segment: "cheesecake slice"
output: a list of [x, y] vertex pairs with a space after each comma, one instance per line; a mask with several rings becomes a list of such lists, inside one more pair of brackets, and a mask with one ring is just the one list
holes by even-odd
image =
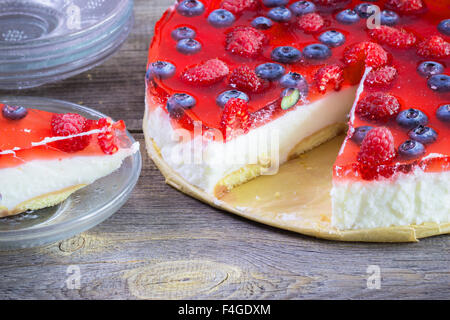
[[55, 205], [63, 201], [74, 192], [113, 172], [120, 167], [124, 159], [138, 151], [138, 143], [132, 144], [125, 133], [125, 124], [121, 121], [114, 123], [110, 119], [104, 118], [96, 121], [87, 119], [77, 114], [57, 114], [35, 109], [27, 109], [23, 107], [0, 104], [0, 217], [10, 216], [29, 210], [36, 210]]

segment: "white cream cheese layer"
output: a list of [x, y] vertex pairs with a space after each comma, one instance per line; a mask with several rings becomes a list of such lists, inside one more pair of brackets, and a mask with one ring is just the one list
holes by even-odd
[[0, 207], [5, 207], [9, 210], [12, 210], [21, 203], [46, 194], [59, 191], [77, 185], [87, 185], [102, 177], [106, 176], [119, 168], [125, 158], [135, 153], [140, 148], [137, 142], [129, 148], [125, 149], [121, 149], [113, 155], [95, 156], [83, 156], [52, 160], [37, 160], [28, 162], [16, 167], [0, 169]]
[[[184, 134], [180, 131], [173, 129], [170, 118], [166, 112], [159, 107], [152, 108], [148, 115], [147, 132], [160, 149], [162, 158], [174, 170], [190, 183], [212, 194], [215, 186], [223, 178], [248, 164], [265, 163], [275, 157], [279, 164], [285, 163], [290, 152], [299, 142], [326, 127], [339, 122], [345, 123], [347, 115], [355, 97], [356, 87], [352, 87], [338, 92], [331, 93], [324, 98], [310, 104], [297, 106], [279, 118], [238, 137], [226, 143], [208, 140], [198, 134], [194, 139], [179, 139]], [[154, 102], [151, 96], [146, 96], [147, 105]], [[275, 174], [276, 170], [271, 169], [268, 173]]]
[[335, 181], [331, 192], [333, 209], [332, 225], [340, 230], [373, 228], [415, 224], [419, 225], [425, 222], [445, 223], [450, 222], [450, 172], [430, 173], [418, 169], [412, 174], [400, 174], [393, 179], [365, 182], [361, 182], [350, 180], [343, 180]]

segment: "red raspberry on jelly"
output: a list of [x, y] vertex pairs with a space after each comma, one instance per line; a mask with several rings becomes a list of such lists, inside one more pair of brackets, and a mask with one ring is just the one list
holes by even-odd
[[363, 119], [371, 121], [386, 122], [388, 121], [397, 115], [400, 109], [400, 104], [397, 98], [387, 93], [378, 92], [370, 94], [363, 98], [358, 102], [355, 110], [356, 114], [360, 116]]
[[439, 36], [432, 36], [425, 39], [421, 42], [418, 45], [417, 53], [421, 56], [428, 58], [444, 58], [450, 56], [450, 44], [441, 37]]
[[415, 45], [417, 40], [414, 34], [403, 29], [398, 29], [393, 27], [385, 26], [380, 26], [379, 28], [373, 29], [369, 31], [369, 35], [376, 41], [381, 44], [385, 44], [397, 48], [407, 48], [411, 47]]
[[391, 66], [385, 66], [380, 68], [376, 69], [370, 71], [367, 76], [364, 83], [365, 86], [373, 88], [378, 87], [386, 87], [388, 86], [394, 81], [397, 76], [397, 69]]
[[244, 26], [240, 26], [234, 28], [226, 34], [226, 50], [234, 54], [244, 57], [249, 58], [258, 56], [262, 52], [263, 45], [266, 39], [265, 35], [260, 31], [252, 27]]
[[336, 92], [337, 91], [340, 90], [342, 83], [344, 80], [344, 71], [342, 67], [338, 65], [334, 64], [335, 65], [329, 65], [321, 68], [316, 72], [315, 77], [315, 82], [319, 92], [323, 94], [325, 93], [328, 87], [332, 86]]
[[[65, 114], [56, 114], [52, 116], [51, 123], [51, 132], [54, 137], [65, 137], [70, 136], [77, 135], [81, 134], [90, 130], [92, 122], [80, 115], [72, 113]], [[68, 139], [56, 141], [55, 144], [57, 148], [65, 152], [69, 152], [70, 153], [80, 151], [86, 148], [89, 144], [91, 140], [91, 135], [85, 135], [83, 136], [75, 137]]]
[[184, 82], [195, 85], [209, 85], [214, 84], [223, 80], [229, 73], [229, 69], [226, 63], [221, 60], [217, 59], [211, 59], [194, 66], [189, 67], [185, 70], [181, 76], [181, 78]]

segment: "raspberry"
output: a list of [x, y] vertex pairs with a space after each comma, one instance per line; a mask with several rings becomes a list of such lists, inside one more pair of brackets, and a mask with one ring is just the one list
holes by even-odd
[[384, 127], [379, 127], [371, 130], [367, 133], [361, 145], [360, 151], [358, 152], [357, 159], [359, 167], [359, 170], [363, 178], [369, 180], [373, 179], [381, 175], [387, 177], [393, 174], [392, 168], [386, 165], [390, 164], [396, 155], [393, 136], [390, 130]]
[[221, 129], [223, 136], [224, 141], [228, 141], [235, 135], [239, 134], [238, 130], [246, 134], [249, 130], [250, 126], [249, 114], [248, 109], [248, 105], [246, 101], [241, 99], [231, 98], [226, 104], [222, 113], [221, 122]]
[[317, 32], [321, 29], [323, 28], [324, 24], [325, 23], [323, 19], [319, 14], [315, 13], [309, 13], [304, 15], [303, 15], [298, 19], [297, 23], [300, 29], [307, 33], [313, 33]]
[[[60, 137], [76, 135], [89, 131], [91, 127], [92, 122], [80, 115], [72, 113], [65, 114], [56, 114], [52, 116], [51, 123], [51, 127], [52, 135], [56, 137]], [[69, 139], [56, 141], [55, 144], [57, 148], [65, 152], [69, 152], [70, 153], [80, 151], [86, 148], [89, 144], [91, 139], [91, 135], [83, 135], [85, 136], [74, 137]]]
[[101, 118], [96, 122], [95, 127], [104, 131], [98, 134], [97, 140], [100, 147], [104, 153], [110, 155], [116, 153], [119, 149], [118, 144], [119, 142], [115, 132], [116, 130], [125, 131], [126, 127], [124, 122], [121, 120], [117, 122], [113, 123], [113, 121], [109, 118]]
[[344, 62], [348, 65], [354, 65], [364, 61], [365, 65], [371, 67], [380, 67], [384, 65], [388, 62], [389, 57], [387, 53], [379, 44], [372, 42], [361, 42], [346, 48], [344, 52]]
[[255, 72], [247, 66], [241, 66], [233, 70], [229, 77], [228, 81], [231, 86], [240, 90], [248, 92], [256, 93], [260, 92], [267, 87], [268, 84], [257, 76]]
[[365, 80], [364, 85], [370, 87], [384, 87], [389, 85], [393, 82], [397, 75], [397, 71], [394, 67], [390, 66], [385, 66], [378, 69], [372, 70], [370, 71]]
[[386, 122], [393, 117], [399, 112], [400, 108], [400, 104], [398, 100], [394, 96], [384, 93], [374, 93], [365, 97], [358, 102], [356, 108], [355, 112], [362, 118], [366, 120]]
[[334, 84], [334, 90], [339, 91], [341, 87], [342, 83], [344, 79], [344, 71], [342, 67], [338, 65], [334, 64], [335, 65], [329, 65], [321, 68], [317, 71], [315, 75], [315, 79], [316, 85], [320, 93], [325, 93], [329, 84]]
[[246, 10], [250, 10], [256, 8], [258, 4], [258, 0], [224, 0], [222, 4], [222, 8], [231, 12], [235, 14], [239, 14]]
[[227, 65], [222, 61], [218, 59], [211, 59], [197, 65], [189, 67], [182, 73], [181, 79], [185, 82], [190, 84], [205, 85], [210, 85], [219, 82], [228, 75], [229, 69]]
[[444, 58], [450, 56], [450, 43], [449, 43], [439, 36], [432, 36], [427, 38], [420, 43], [418, 45], [417, 53], [421, 56], [428, 58]]
[[407, 48], [411, 47], [415, 45], [417, 40], [415, 36], [411, 33], [403, 29], [397, 29], [393, 27], [385, 26], [380, 26], [379, 28], [373, 29], [369, 31], [369, 35], [378, 42], [382, 44], [386, 44], [393, 47], [398, 48]]
[[388, 0], [386, 4], [387, 7], [391, 9], [400, 11], [401, 13], [410, 14], [416, 13], [418, 11], [424, 8], [424, 4], [422, 0]]
[[227, 50], [234, 54], [249, 58], [254, 57], [260, 54], [264, 43], [266, 39], [265, 35], [260, 31], [252, 27], [243, 26], [239, 26], [232, 29], [226, 36], [226, 50]]

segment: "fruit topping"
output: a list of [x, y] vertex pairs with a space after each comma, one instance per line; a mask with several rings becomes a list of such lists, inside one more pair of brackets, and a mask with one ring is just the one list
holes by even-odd
[[312, 0], [314, 3], [322, 7], [323, 7], [323, 9], [329, 8], [333, 9], [340, 8], [348, 4], [349, 4], [350, 0]]
[[183, 27], [179, 27], [173, 30], [171, 34], [172, 38], [177, 41], [184, 39], [192, 39], [196, 37], [196, 32], [192, 29], [188, 27], [184, 26]]
[[219, 107], [223, 108], [230, 99], [239, 99], [243, 100], [247, 102], [249, 101], [249, 99], [248, 95], [243, 92], [236, 90], [229, 90], [220, 94], [216, 99], [216, 103]]
[[306, 46], [303, 51], [303, 54], [305, 58], [315, 60], [324, 60], [330, 57], [331, 55], [331, 51], [328, 46], [327, 46], [323, 44], [313, 44]]
[[175, 73], [176, 69], [174, 65], [168, 62], [162, 61], [157, 61], [150, 64], [146, 74], [146, 78], [149, 80], [153, 80], [154, 78], [161, 79], [166, 79], [172, 77]]
[[421, 156], [425, 153], [425, 148], [423, 144], [417, 141], [411, 140], [407, 140], [399, 146], [398, 151], [399, 154], [402, 158], [407, 159], [413, 159], [417, 158]]
[[322, 17], [318, 14], [313, 12], [314, 13], [309, 13], [301, 16], [298, 20], [297, 23], [298, 27], [304, 31], [306, 33], [314, 33], [319, 31], [324, 27], [325, 23], [325, 22]]
[[296, 105], [297, 103], [300, 99], [301, 95], [298, 89], [290, 88], [286, 88], [282, 93], [281, 109], [286, 110]]
[[246, 10], [250, 10], [256, 8], [258, 4], [258, 0], [224, 0], [222, 4], [222, 8], [231, 12], [235, 14], [239, 14]]
[[359, 63], [363, 61], [366, 66], [375, 68], [380, 67], [384, 65], [388, 62], [388, 55], [386, 51], [378, 44], [373, 42], [361, 42], [347, 48], [344, 52], [344, 62], [348, 65], [354, 65]]
[[[51, 132], [54, 137], [65, 137], [70, 136], [77, 135], [81, 134], [90, 130], [92, 122], [88, 120], [82, 116], [78, 114], [70, 113], [65, 114], [53, 114], [51, 121]], [[90, 135], [83, 135], [63, 140], [59, 140], [55, 142], [56, 147], [62, 151], [70, 153], [80, 151], [86, 148], [89, 144], [91, 140], [92, 136]]]
[[429, 77], [433, 75], [440, 74], [444, 71], [444, 66], [441, 64], [437, 62], [431, 61], [426, 61], [422, 63], [418, 66], [417, 70], [420, 75], [424, 77]]
[[446, 104], [439, 107], [436, 112], [436, 115], [439, 120], [446, 122], [450, 122], [450, 104]]
[[442, 20], [438, 25], [438, 29], [441, 33], [445, 35], [450, 36], [450, 19], [444, 19], [446, 20]]
[[198, 53], [201, 49], [202, 47], [200, 43], [197, 40], [188, 38], [190, 39], [182, 39], [178, 41], [176, 47], [179, 52], [185, 54], [190, 55]]
[[275, 7], [268, 12], [267, 16], [272, 20], [278, 22], [287, 22], [292, 18], [292, 14], [290, 10], [284, 7]]
[[338, 65], [334, 64], [335, 65], [329, 65], [321, 68], [316, 72], [315, 77], [315, 82], [319, 92], [324, 94], [330, 85], [336, 91], [340, 90], [342, 83], [344, 80], [344, 71], [342, 67]]
[[429, 88], [435, 91], [444, 93], [445, 92], [450, 92], [450, 76], [443, 74], [436, 74], [438, 75], [433, 75], [429, 78], [427, 83]]
[[356, 6], [355, 9], [354, 9], [359, 16], [360, 17], [364, 19], [366, 19], [368, 18], [375, 13], [375, 9], [374, 9], [372, 4], [368, 3], [361, 3]]
[[197, 0], [182, 0], [178, 5], [176, 11], [180, 14], [184, 16], [189, 17], [198, 16], [202, 14], [205, 10], [203, 3]]
[[262, 0], [262, 3], [267, 7], [273, 7], [284, 6], [290, 1], [286, 0]]
[[416, 13], [424, 8], [424, 4], [422, 0], [388, 0], [386, 4], [387, 7], [391, 9], [400, 11], [402, 13], [408, 14], [412, 14]]
[[285, 68], [281, 65], [276, 63], [265, 63], [256, 67], [255, 71], [258, 77], [259, 77], [263, 79], [272, 81], [275, 80], [279, 79], [285, 72]]
[[294, 63], [299, 61], [302, 57], [301, 51], [293, 47], [289, 46], [283, 46], [275, 48], [272, 52], [271, 55], [272, 60], [282, 63], [289, 64]]
[[345, 37], [342, 33], [335, 30], [330, 30], [323, 33], [319, 36], [319, 41], [320, 41], [324, 44], [330, 47], [337, 47], [345, 43], [346, 38]]
[[380, 14], [380, 22], [382, 25], [393, 26], [399, 23], [400, 19], [399, 15], [395, 12], [391, 10], [382, 10]]
[[411, 33], [403, 29], [398, 29], [393, 27], [387, 26], [380, 26], [379, 28], [373, 29], [369, 31], [369, 35], [376, 41], [382, 44], [385, 44], [397, 48], [407, 48], [411, 47], [415, 45], [417, 40], [415, 36]]
[[384, 93], [373, 93], [368, 95], [362, 99], [357, 103], [355, 112], [363, 119], [370, 121], [388, 122], [392, 118], [397, 115], [400, 109], [400, 104], [398, 100], [394, 96]]
[[305, 98], [308, 94], [309, 89], [308, 88], [308, 84], [306, 80], [301, 74], [293, 72], [290, 72], [286, 74], [280, 79], [280, 85], [285, 88], [293, 88], [298, 89], [300, 94]]
[[313, 2], [307, 1], [298, 1], [294, 3], [289, 7], [291, 11], [293, 14], [298, 16], [314, 12], [316, 11], [316, 7]]
[[252, 27], [243, 26], [239, 26], [232, 29], [226, 36], [226, 50], [234, 54], [249, 58], [259, 55], [262, 49], [265, 39], [265, 35], [260, 31]]
[[231, 12], [224, 9], [218, 9], [213, 11], [212, 11], [208, 17], [208, 22], [213, 26], [219, 28], [227, 27], [231, 26], [234, 22], [235, 20], [235, 16]]
[[223, 135], [223, 138], [226, 142], [236, 135], [249, 132], [250, 125], [248, 107], [247, 101], [240, 99], [233, 98], [228, 100], [224, 107], [221, 118], [221, 131]]
[[377, 69], [373, 69], [368, 73], [364, 83], [364, 85], [372, 88], [379, 87], [384, 87], [389, 85], [394, 81], [397, 76], [397, 69], [391, 66], [384, 66]]
[[420, 125], [415, 128], [408, 133], [409, 137], [413, 140], [417, 141], [423, 144], [430, 144], [436, 141], [437, 137], [438, 136], [436, 131], [432, 128], [421, 125]]
[[168, 111], [170, 116], [175, 119], [180, 119], [184, 114], [184, 110], [190, 109], [194, 107], [196, 103], [196, 102], [195, 98], [185, 93], [176, 93], [169, 98], [166, 105], [167, 111]]
[[349, 9], [347, 9], [338, 13], [336, 16], [337, 21], [343, 24], [352, 24], [356, 23], [360, 21], [360, 18], [357, 12], [353, 10]]
[[262, 16], [261, 16], [254, 19], [251, 24], [254, 28], [262, 30], [266, 30], [271, 28], [273, 25], [273, 24], [272, 20]]
[[357, 158], [360, 165], [369, 167], [387, 164], [391, 163], [396, 155], [394, 144], [394, 140], [393, 136], [391, 132], [388, 128], [384, 127], [376, 127], [367, 132], [362, 142], [360, 150], [358, 153]]
[[399, 125], [407, 129], [411, 129], [415, 128], [420, 125], [426, 125], [428, 122], [428, 117], [421, 111], [417, 109], [410, 108], [399, 113], [397, 116], [396, 120]]
[[264, 82], [256, 75], [256, 73], [247, 66], [240, 66], [232, 71], [228, 79], [228, 83], [234, 88], [248, 92], [254, 93], [261, 92], [266, 86]]
[[366, 135], [373, 127], [369, 126], [361, 126], [356, 128], [355, 128], [352, 135], [351, 140], [355, 142], [356, 144], [360, 145], [364, 139]]
[[115, 153], [119, 150], [117, 137], [114, 130], [125, 130], [125, 124], [121, 121], [113, 123], [111, 119], [107, 118], [102, 118], [96, 123], [104, 128], [104, 132], [100, 133], [97, 138], [99, 146], [105, 154], [111, 155]]
[[418, 45], [417, 53], [421, 56], [428, 58], [444, 58], [450, 56], [450, 44], [441, 37], [439, 36], [431, 36], [422, 41]]
[[24, 107], [20, 106], [16, 106], [4, 105], [2, 109], [2, 113], [3, 117], [9, 120], [18, 120], [22, 119], [26, 117], [28, 113], [28, 110]]
[[211, 59], [197, 65], [187, 68], [183, 73], [181, 77], [183, 81], [190, 84], [205, 85], [210, 85], [219, 82], [229, 74], [229, 69], [227, 65], [222, 61], [218, 59]]

